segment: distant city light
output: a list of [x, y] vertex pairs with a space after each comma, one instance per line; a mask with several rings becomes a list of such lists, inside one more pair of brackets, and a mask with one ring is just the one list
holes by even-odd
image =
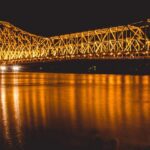
[[12, 70], [15, 71], [19, 71], [20, 70], [20, 66], [12, 66]]
[[7, 67], [5, 66], [0, 66], [0, 71], [4, 72], [5, 71], [7, 70]]

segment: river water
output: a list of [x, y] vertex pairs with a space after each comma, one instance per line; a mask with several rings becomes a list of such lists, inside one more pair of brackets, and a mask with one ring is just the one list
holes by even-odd
[[37, 149], [41, 150], [50, 149], [55, 150], [59, 149], [63, 150], [96, 149], [133, 150], [146, 150], [150, 149], [150, 76], [111, 75], [87, 74], [66, 74], [44, 73], [1, 73], [0, 76], [0, 150], [32, 150]]

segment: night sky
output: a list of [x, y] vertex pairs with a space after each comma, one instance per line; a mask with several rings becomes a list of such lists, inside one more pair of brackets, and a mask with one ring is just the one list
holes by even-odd
[[32, 33], [41, 35], [46, 36], [50, 36], [81, 31], [112, 26], [121, 25], [143, 20], [143, 19], [150, 18], [150, 4], [148, 4], [148, 1], [140, 0], [125, 0], [127, 1], [119, 0], [115, 1], [115, 0], [74, 0], [18, 0], [0, 0], [0, 20], [9, 22], [23, 29]]

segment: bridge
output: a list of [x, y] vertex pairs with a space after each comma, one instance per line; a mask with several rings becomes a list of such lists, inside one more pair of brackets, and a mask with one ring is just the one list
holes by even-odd
[[50, 62], [67, 60], [94, 59], [99, 59], [97, 60], [106, 59], [141, 59], [139, 58], [150, 59], [150, 19], [147, 20], [131, 24], [114, 27], [99, 29], [88, 31], [76, 33], [62, 35], [50, 37], [44, 37], [35, 35], [24, 31], [18, 28], [7, 22], [0, 21], [0, 65], [9, 65], [30, 63], [43, 62]]

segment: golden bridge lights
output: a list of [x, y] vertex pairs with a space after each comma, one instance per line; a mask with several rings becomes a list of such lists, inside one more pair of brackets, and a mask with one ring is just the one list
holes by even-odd
[[[0, 64], [12, 65], [15, 64], [40, 62], [53, 61], [63, 60], [78, 59], [114, 59], [125, 58], [129, 59], [142, 58], [150, 58], [150, 38], [149, 40], [150, 35], [148, 35], [150, 27], [149, 18], [148, 20], [139, 24], [131, 24], [114, 27], [107, 28], [75, 33], [50, 37], [45, 37], [34, 35], [30, 33], [24, 31], [6, 22], [0, 21]], [[16, 71], [18, 71], [17, 67], [12, 68]]]
[[16, 65], [12, 66], [8, 66], [5, 65], [1, 66], [0, 67], [0, 72], [3, 72], [1, 73], [9, 71], [16, 72], [20, 71], [21, 70], [21, 66]]
[[17, 72], [21, 69], [21, 67], [16, 65], [14, 66], [12, 66], [12, 71]]
[[0, 66], [0, 72], [5, 72], [7, 70], [7, 66]]

